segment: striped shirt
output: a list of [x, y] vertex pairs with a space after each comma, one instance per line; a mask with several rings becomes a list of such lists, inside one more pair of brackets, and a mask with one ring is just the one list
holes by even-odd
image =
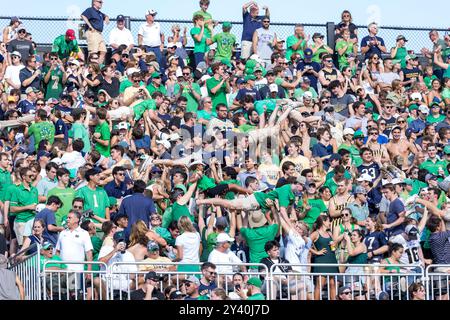
[[433, 257], [433, 264], [450, 264], [450, 231], [442, 232], [432, 233], [429, 239], [429, 241]]

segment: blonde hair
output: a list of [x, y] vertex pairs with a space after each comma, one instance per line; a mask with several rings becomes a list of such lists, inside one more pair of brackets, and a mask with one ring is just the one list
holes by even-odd
[[193, 232], [195, 233], [196, 231], [190, 219], [186, 216], [182, 216], [178, 221], [178, 226], [180, 230], [182, 230], [186, 232]]
[[139, 244], [146, 246], [149, 240], [146, 235], [146, 234], [149, 230], [147, 226], [144, 221], [140, 220], [139, 220], [131, 226], [130, 241], [129, 247], [130, 247], [134, 245]]

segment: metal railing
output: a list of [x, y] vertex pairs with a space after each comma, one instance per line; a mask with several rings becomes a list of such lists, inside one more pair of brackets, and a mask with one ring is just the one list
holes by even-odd
[[[449, 300], [450, 278], [450, 265], [431, 265], [426, 268], [427, 282], [427, 300]], [[445, 272], [440, 268], [446, 269]]]
[[[26, 27], [28, 32], [32, 34], [33, 40], [39, 45], [48, 47], [56, 37], [62, 34], [68, 29], [79, 30], [80, 26], [84, 22], [79, 19], [73, 19], [65, 17], [20, 17]], [[380, 25], [378, 35], [384, 39], [386, 46], [388, 50], [396, 44], [395, 38], [401, 33], [408, 39], [407, 48], [413, 50], [417, 53], [424, 47], [428, 48], [432, 46], [428, 33], [431, 29], [435, 29], [440, 32], [445, 32], [449, 30], [441, 28], [394, 26], [384, 26]], [[295, 23], [291, 23], [271, 22], [271, 27], [280, 39], [285, 39], [294, 33], [294, 28], [296, 23], [303, 23], [305, 29], [305, 33], [311, 35], [318, 32], [324, 35], [327, 39], [328, 43], [332, 43], [334, 39], [329, 39], [329, 35], [334, 35], [334, 23], [330, 22], [324, 23], [305, 23], [300, 21]], [[188, 47], [193, 47], [193, 41], [189, 32], [193, 25], [192, 20], [163, 19], [165, 20], [157, 20], [161, 26], [161, 32], [165, 34], [167, 42], [168, 37], [172, 35], [171, 29], [174, 24], [180, 25], [182, 31], [187, 27], [187, 33]], [[145, 20], [140, 18], [129, 18], [130, 29], [137, 44], [137, 33], [141, 24], [145, 23]], [[242, 21], [234, 21], [232, 31], [236, 36], [239, 43], [241, 38], [243, 27]], [[107, 43], [111, 31], [116, 25], [115, 20], [113, 18], [110, 23], [105, 26], [103, 34]], [[359, 40], [367, 34], [367, 26], [359, 25], [358, 34]], [[0, 25], [2, 29], [9, 24], [10, 17], [0, 16]], [[220, 25], [215, 28], [215, 32], [221, 32], [221, 27]], [[85, 44], [85, 40], [80, 40], [80, 44]]]

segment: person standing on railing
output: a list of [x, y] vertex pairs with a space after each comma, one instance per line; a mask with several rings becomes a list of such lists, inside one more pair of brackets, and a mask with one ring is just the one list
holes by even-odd
[[201, 10], [194, 12], [193, 17], [197, 15], [199, 15], [203, 16], [204, 20], [205, 28], [205, 37], [207, 38], [211, 38], [212, 36], [214, 27], [217, 26], [218, 22], [213, 20], [212, 15], [208, 12], [207, 11], [209, 7], [210, 3], [210, 0], [200, 0], [199, 3]]
[[4, 28], [3, 33], [3, 41], [6, 45], [7, 44], [12, 40], [14, 40], [17, 36], [18, 27], [22, 24], [20, 23], [22, 23], [18, 17], [11, 17], [10, 24], [6, 27]]
[[[139, 29], [138, 34], [138, 46], [144, 45], [147, 53], [152, 51], [155, 55], [159, 66], [163, 66], [162, 62], [162, 52], [164, 49], [165, 36], [161, 31], [161, 27], [159, 22], [154, 21], [157, 14], [155, 10], [151, 9], [146, 12], [146, 23], [142, 24]], [[164, 70], [161, 69], [160, 72], [164, 74]]]
[[82, 13], [81, 17], [85, 22], [87, 26], [86, 31], [87, 40], [89, 55], [95, 54], [99, 54], [99, 64], [103, 64], [105, 59], [106, 53], [107, 51], [105, 41], [103, 38], [102, 34], [104, 27], [104, 23], [109, 24], [109, 16], [100, 11], [103, 5], [103, 0], [92, 0], [92, 6], [88, 8]]
[[364, 60], [369, 59], [373, 54], [377, 54], [380, 58], [382, 53], [386, 53], [387, 51], [384, 42], [382, 38], [377, 36], [378, 31], [378, 27], [377, 23], [373, 22], [374, 23], [369, 24], [368, 29], [369, 35], [362, 38], [361, 43], [361, 53], [364, 54]]
[[265, 6], [262, 9], [266, 11], [264, 16], [258, 16], [259, 10], [258, 4], [254, 1], [252, 1], [243, 5], [243, 29], [241, 41], [241, 59], [247, 59], [254, 53], [252, 49], [253, 35], [256, 30], [262, 27], [262, 20], [265, 16], [270, 17], [269, 7]]
[[262, 21], [262, 27], [255, 30], [252, 40], [253, 52], [258, 55], [261, 60], [264, 67], [267, 67], [271, 62], [271, 57], [275, 47], [277, 43], [277, 36], [275, 32], [270, 29], [270, 17], [265, 16]]

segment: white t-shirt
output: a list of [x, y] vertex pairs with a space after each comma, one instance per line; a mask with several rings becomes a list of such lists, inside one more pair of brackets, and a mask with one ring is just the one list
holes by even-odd
[[[89, 251], [93, 250], [93, 248], [90, 237], [88, 232], [84, 230], [79, 227], [72, 231], [67, 229], [61, 232], [58, 238], [56, 249], [60, 251], [60, 256], [63, 261], [70, 261], [81, 262], [85, 261], [85, 253]], [[68, 264], [68, 270], [77, 271], [83, 271], [85, 265], [81, 264]]]
[[201, 239], [198, 232], [193, 233], [191, 232], [186, 232], [176, 238], [175, 246], [183, 246], [183, 259], [179, 262], [184, 263], [199, 263], [199, 252]]
[[[236, 256], [234, 252], [230, 251], [223, 253], [215, 249], [209, 254], [208, 261], [209, 262], [216, 264], [224, 263], [229, 264], [239, 264], [243, 262]], [[221, 266], [217, 265], [217, 272], [220, 274], [232, 274], [233, 272], [233, 267], [232, 265], [226, 266]]]
[[161, 34], [160, 25], [158, 22], [154, 22], [151, 26], [146, 23], [142, 24], [139, 29], [138, 34], [138, 35], [143, 36], [143, 40], [142, 44], [148, 46], [152, 47], [156, 47], [161, 45]]
[[[421, 263], [419, 255], [420, 245], [420, 240], [411, 240], [407, 241], [401, 234], [394, 236], [389, 239], [390, 242], [395, 243], [401, 244], [404, 248], [404, 252], [400, 259], [400, 264], [420, 265]], [[420, 233], [417, 238], [420, 239]]]
[[4, 77], [5, 79], [9, 79], [14, 85], [19, 86], [21, 85], [20, 77], [19, 76], [20, 72], [24, 67], [25, 66], [21, 64], [17, 66], [15, 66], [11, 65], [6, 68]]
[[61, 158], [61, 161], [66, 164], [64, 165], [66, 169], [70, 170], [75, 169], [77, 169], [83, 166], [86, 162], [80, 152], [74, 151], [72, 152], [65, 152]]
[[[304, 239], [296, 232], [292, 228], [289, 232], [286, 246], [285, 251], [285, 258], [292, 264], [308, 264], [308, 252], [311, 247], [312, 243], [308, 237], [308, 243], [305, 243]], [[305, 267], [293, 266], [292, 269], [298, 272], [307, 273], [307, 268]]]
[[115, 27], [115, 28], [111, 30], [109, 37], [109, 44], [125, 45], [128, 47], [129, 45], [134, 44], [134, 41], [133, 36], [130, 30], [126, 28], [125, 28], [121, 30], [119, 28]]
[[[108, 262], [108, 266], [110, 266], [114, 263], [118, 263], [122, 262], [129, 263], [133, 263], [133, 264], [119, 265], [120, 266], [113, 267], [113, 273], [120, 273], [113, 276], [112, 281], [113, 290], [128, 291], [132, 282], [129, 276], [130, 275], [138, 271], [137, 267], [134, 263], [136, 263], [134, 256], [129, 251], [125, 251], [124, 255], [118, 251]], [[106, 245], [102, 247], [99, 253], [98, 259], [102, 258], [106, 256], [115, 249], [111, 246]], [[103, 270], [102, 266], [100, 270]]]

